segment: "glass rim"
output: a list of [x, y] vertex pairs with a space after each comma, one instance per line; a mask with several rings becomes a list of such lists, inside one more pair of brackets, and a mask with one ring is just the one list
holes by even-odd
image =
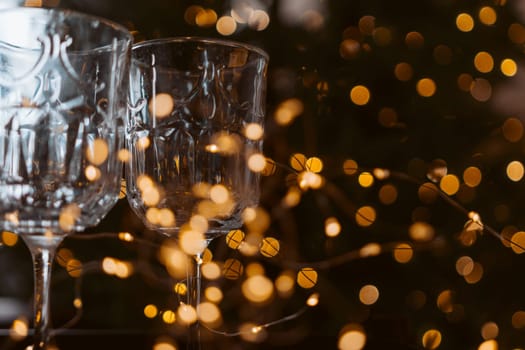
[[269, 60], [269, 54], [263, 49], [257, 46], [243, 42], [219, 38], [206, 37], [192, 36], [178, 36], [174, 37], [167, 37], [163, 38], [146, 40], [132, 44], [132, 51], [140, 48], [162, 44], [171, 43], [194, 42], [199, 43], [210, 44], [214, 44], [234, 48], [242, 48], [254, 53], [262, 57], [267, 63]]
[[126, 39], [133, 42], [133, 36], [129, 30], [122, 24], [104, 17], [90, 14], [74, 10], [61, 8], [52, 8], [32, 7], [28, 7], [20, 6], [18, 7], [13, 7], [0, 9], [0, 15], [7, 15], [11, 13], [20, 12], [20, 13], [27, 12], [32, 12], [50, 15], [54, 13], [58, 13], [62, 14], [67, 18], [72, 16], [76, 18], [79, 18], [90, 21], [97, 21], [108, 27], [112, 28], [115, 32], [119, 32], [123, 34], [123, 37], [119, 39]]

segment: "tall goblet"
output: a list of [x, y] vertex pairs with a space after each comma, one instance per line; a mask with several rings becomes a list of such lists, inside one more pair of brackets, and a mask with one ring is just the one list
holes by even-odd
[[51, 267], [56, 249], [66, 235], [97, 224], [118, 200], [122, 167], [116, 155], [123, 144], [123, 131], [127, 102], [126, 94], [132, 37], [125, 28], [104, 19], [70, 11], [33, 8], [14, 8], [0, 11], [0, 228], [18, 233], [29, 248], [33, 258], [35, 279], [34, 302], [34, 350], [46, 348], [50, 339], [49, 332], [50, 317], [49, 312]]
[[200, 271], [201, 255], [209, 240], [242, 226], [242, 211], [258, 204], [260, 175], [250, 164], [253, 157], [261, 159], [268, 56], [261, 49], [238, 42], [190, 37], [152, 40], [136, 44], [132, 50], [130, 93], [131, 112], [128, 122], [127, 139], [130, 156], [127, 166], [127, 197], [132, 208], [148, 228], [166, 235], [176, 237], [184, 251], [195, 257], [195, 272], [188, 279], [188, 304], [198, 309], [200, 294]]

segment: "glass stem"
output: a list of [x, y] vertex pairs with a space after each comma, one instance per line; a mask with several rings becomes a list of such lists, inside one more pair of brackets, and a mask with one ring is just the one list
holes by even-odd
[[[201, 270], [203, 253], [194, 254], [194, 264], [191, 265], [193, 270], [188, 277], [187, 304], [192, 306], [197, 311], [198, 306], [200, 305], [201, 300], [202, 286], [201, 288], [202, 279]], [[187, 349], [190, 350], [201, 350], [200, 327], [198, 320], [195, 323], [191, 324], [188, 330]], [[208, 245], [210, 240], [206, 240], [206, 248]]]
[[64, 237], [58, 236], [53, 236], [49, 237], [40, 235], [21, 235], [25, 243], [30, 250], [33, 262], [34, 280], [34, 335], [33, 350], [45, 350], [49, 344], [50, 338], [50, 295], [51, 273], [53, 261], [57, 248]]

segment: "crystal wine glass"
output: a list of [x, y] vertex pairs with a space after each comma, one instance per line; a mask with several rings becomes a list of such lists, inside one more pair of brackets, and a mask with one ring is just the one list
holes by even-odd
[[262, 158], [262, 143], [268, 56], [263, 50], [239, 42], [191, 37], [152, 40], [136, 44], [133, 48], [130, 72], [130, 115], [127, 130], [127, 140], [130, 158], [127, 164], [127, 197], [131, 207], [148, 228], [166, 235], [176, 237], [183, 251], [195, 257], [193, 277], [188, 277], [188, 304], [198, 310], [200, 294], [200, 274], [201, 254], [211, 239], [242, 226], [242, 211], [258, 204], [260, 175], [252, 165], [253, 159]]
[[57, 247], [66, 235], [97, 224], [118, 200], [122, 167], [117, 154], [123, 143], [124, 120], [127, 106], [127, 90], [129, 62], [132, 37], [125, 28], [104, 19], [66, 10], [19, 7], [0, 11], [0, 228], [18, 233], [29, 248], [33, 258], [35, 279], [34, 302], [34, 350], [46, 348], [50, 339], [49, 294], [52, 262]]

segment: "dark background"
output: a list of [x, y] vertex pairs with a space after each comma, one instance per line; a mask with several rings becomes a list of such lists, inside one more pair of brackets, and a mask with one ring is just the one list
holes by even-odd
[[[330, 186], [305, 192], [299, 205], [289, 210], [279, 206], [287, 190], [294, 182], [288, 167], [279, 167], [275, 174], [263, 179], [262, 205], [272, 216], [272, 225], [266, 234], [281, 240], [281, 252], [276, 258], [246, 257], [226, 247], [223, 238], [212, 243], [211, 249], [217, 262], [234, 256], [245, 263], [260, 261], [271, 279], [287, 268], [296, 272], [302, 266], [318, 266], [319, 281], [311, 291], [297, 287], [290, 298], [275, 298], [264, 307], [249, 304], [239, 291], [240, 281], [222, 280], [224, 328], [234, 330], [243, 322], [266, 323], [299, 311], [312, 291], [320, 294], [320, 304], [293, 320], [268, 328], [263, 343], [251, 343], [243, 339], [203, 333], [204, 349], [336, 349], [341, 330], [349, 323], [361, 324], [367, 335], [366, 349], [423, 349], [422, 336], [429, 329], [438, 329], [442, 336], [440, 349], [477, 349], [484, 340], [480, 331], [485, 322], [495, 322], [499, 328], [497, 339], [501, 349], [525, 348], [525, 329], [511, 322], [516, 311], [525, 310], [524, 257], [515, 253], [493, 234], [477, 232], [475, 243], [467, 246], [459, 240], [470, 210], [480, 213], [483, 222], [497, 233], [520, 231], [524, 225], [524, 184], [507, 179], [506, 166], [512, 160], [523, 161], [524, 141], [508, 142], [501, 129], [507, 118], [524, 118], [525, 75], [520, 71], [512, 78], [504, 77], [498, 66], [503, 58], [513, 58], [522, 70], [522, 43], [510, 41], [508, 31], [512, 23], [521, 23], [520, 1], [414, 0], [388, 1], [370, 0], [261, 0], [244, 2], [266, 10], [270, 17], [269, 26], [261, 32], [243, 25], [229, 39], [250, 43], [265, 49], [270, 55], [265, 143], [265, 154], [280, 164], [288, 164], [291, 155], [298, 152], [323, 159], [324, 167], [322, 174]], [[144, 229], [122, 198], [100, 226], [66, 239], [64, 244], [84, 266], [82, 278], [71, 278], [63, 267], [56, 265], [53, 277], [53, 323], [58, 328], [76, 316], [71, 300], [80, 295], [83, 301], [83, 315], [57, 338], [59, 349], [151, 349], [159, 337], [170, 336], [182, 347], [185, 339], [180, 329], [143, 316], [143, 306], [152, 303], [168, 309], [177, 303], [171, 288], [173, 282], [155, 257], [162, 238]], [[190, 35], [223, 38], [214, 27], [200, 27], [184, 20], [184, 13], [191, 4], [214, 10], [220, 17], [242, 1], [112, 0], [68, 0], [52, 4], [110, 18], [133, 30], [137, 41], [161, 37]], [[21, 241], [13, 247], [0, 246], [0, 294], [11, 306], [21, 302], [20, 312], [29, 315], [32, 290], [31, 260]], [[459, 179], [467, 166], [477, 166], [483, 174], [481, 185], [460, 195], [427, 203], [418, 198], [418, 185], [431, 180], [427, 176], [438, 158]], [[388, 250], [376, 257], [360, 258], [348, 254], [373, 241], [389, 246], [392, 242], [410, 242], [409, 226], [422, 218], [436, 231], [432, 242], [413, 243], [414, 257], [407, 265], [396, 262]], [[382, 46], [372, 35], [358, 34], [359, 52], [353, 57], [341, 57], [340, 42], [357, 31], [362, 16], [375, 16], [375, 28], [388, 28], [392, 41]], [[356, 175], [345, 175], [342, 164], [348, 158], [356, 161], [364, 172], [378, 167], [390, 169], [395, 176], [366, 188], [359, 186]], [[457, 79], [462, 72], [491, 82], [492, 98], [482, 102], [458, 88]], [[306, 21], [283, 15], [283, 5], [288, 2], [319, 9], [325, 24], [313, 30]], [[100, 262], [106, 255], [133, 262], [136, 272], [126, 280], [103, 274]], [[305, 109], [289, 126], [278, 125], [273, 117], [281, 102], [298, 97]], [[472, 285], [456, 272], [455, 263], [460, 256], [469, 256], [483, 267], [483, 278]], [[495, 66], [491, 73], [479, 73], [472, 62], [478, 51], [488, 51], [494, 58]], [[359, 289], [368, 283], [377, 286], [381, 294], [376, 304], [367, 307], [358, 300]], [[365, 205], [374, 207], [378, 217], [370, 227], [356, 225], [355, 210]], [[348, 97], [354, 85], [367, 85], [372, 97], [368, 105], [356, 106]], [[415, 84], [422, 77], [432, 78], [438, 87], [435, 95], [426, 99], [417, 94]], [[378, 198], [378, 191], [385, 182], [396, 187], [399, 195], [394, 205], [384, 205]], [[337, 216], [343, 227], [337, 238], [327, 238], [323, 231], [325, 217]], [[470, 33], [460, 32], [455, 26], [456, 15], [465, 12], [474, 17], [475, 27]], [[402, 83], [392, 73], [399, 62], [408, 62], [415, 69], [412, 79]], [[397, 111], [397, 123], [384, 127], [378, 120], [378, 112], [386, 106]], [[477, 15], [483, 6], [491, 6], [498, 15], [495, 25], [483, 25]], [[451, 290], [453, 312], [442, 312], [436, 300], [443, 290]], [[436, 45], [447, 45], [452, 56], [448, 64], [437, 63], [433, 55]], [[425, 39], [420, 48], [410, 48], [405, 41], [406, 33], [417, 30]], [[152, 244], [119, 241], [112, 233], [128, 231]], [[4, 349], [20, 348], [22, 343], [10, 343], [6, 335], [13, 319], [4, 318]], [[415, 307], [414, 291], [425, 296], [424, 303]], [[327, 84], [328, 90], [319, 89], [319, 83]], [[337, 256], [349, 257], [341, 263]]]

